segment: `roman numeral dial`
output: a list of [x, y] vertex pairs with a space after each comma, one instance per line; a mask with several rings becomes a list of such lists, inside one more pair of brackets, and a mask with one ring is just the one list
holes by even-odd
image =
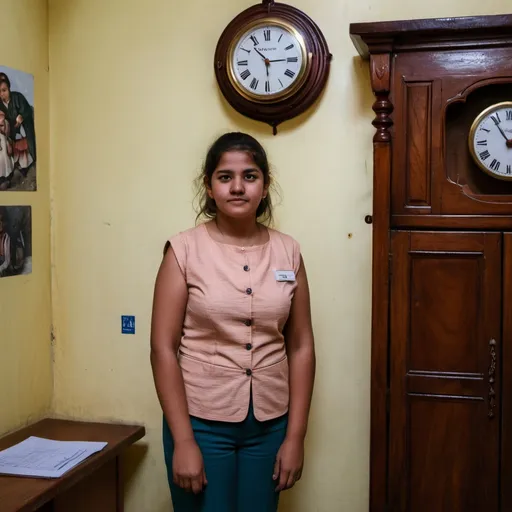
[[300, 84], [306, 70], [306, 47], [302, 36], [284, 24], [275, 21], [269, 22], [262, 21], [245, 32], [235, 43], [230, 58], [230, 80], [243, 95], [250, 98], [272, 99], [288, 93]]
[[505, 180], [512, 180], [512, 102], [503, 102], [491, 106], [481, 112], [475, 119], [472, 125], [469, 136], [469, 149], [475, 163], [482, 171], [495, 178]]

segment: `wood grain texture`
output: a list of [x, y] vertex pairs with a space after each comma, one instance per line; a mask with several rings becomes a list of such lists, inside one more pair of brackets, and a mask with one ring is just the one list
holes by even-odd
[[512, 363], [507, 358], [512, 338], [512, 275], [512, 235], [502, 231], [512, 231], [512, 187], [483, 175], [470, 159], [467, 139], [471, 122], [484, 107], [509, 97], [512, 85], [512, 15], [351, 24], [350, 36], [359, 53], [369, 61], [371, 84], [375, 97], [374, 174], [372, 328], [370, 512], [509, 512], [512, 508], [512, 412], [510, 394], [512, 387]]
[[[58, 479], [21, 478], [6, 476], [0, 476], [0, 503], [2, 512], [32, 512], [67, 491], [80, 482], [90, 477], [106, 464], [114, 460], [130, 445], [134, 443], [145, 435], [145, 429], [141, 426], [79, 422], [51, 419], [45, 419], [35, 424], [20, 430], [0, 439], [0, 451], [18, 443], [30, 436], [37, 436], [45, 438], [67, 441], [91, 441], [108, 442], [107, 446], [100, 452], [92, 456]], [[115, 479], [112, 486], [117, 489]]]
[[53, 501], [53, 512], [118, 512], [118, 506], [119, 497], [117, 485], [117, 458], [107, 462], [96, 471], [76, 484], [65, 492], [56, 496]]
[[406, 160], [405, 165], [408, 172], [406, 203], [412, 206], [430, 206], [430, 149], [432, 101], [432, 82], [418, 82], [406, 84], [406, 103], [407, 107], [406, 120], [406, 130], [408, 139], [405, 145]]
[[497, 512], [499, 500], [500, 417], [500, 372], [497, 366], [492, 382], [488, 381], [492, 346], [501, 347], [501, 294], [495, 292], [501, 284], [501, 233], [416, 232], [393, 232], [392, 242], [393, 262], [391, 289], [390, 364], [391, 407], [390, 412], [390, 508], [395, 512], [429, 512], [433, 510], [457, 512], [480, 511]]
[[[506, 38], [509, 42], [512, 35], [512, 14], [505, 15], [458, 17], [360, 23], [350, 23], [350, 35], [354, 45], [363, 58], [369, 58], [370, 54], [376, 51], [381, 51], [383, 42], [386, 41], [389, 46], [390, 51], [410, 47], [436, 48], [449, 47], [456, 43], [483, 47], [495, 43], [495, 38]], [[503, 44], [499, 40], [497, 44]]]
[[388, 355], [387, 337], [388, 327], [389, 293], [389, 214], [391, 159], [391, 148], [388, 142], [374, 142], [374, 199], [373, 229], [372, 302], [371, 359], [371, 434], [370, 447], [371, 455], [370, 478], [370, 511], [384, 510], [387, 499], [387, 462], [388, 440], [387, 405], [388, 387], [388, 371], [387, 367]]
[[423, 215], [432, 213], [431, 200], [432, 176], [432, 133], [433, 121], [436, 120], [434, 109], [437, 105], [437, 96], [440, 91], [440, 83], [436, 80], [422, 80], [418, 77], [411, 78], [402, 76], [401, 72], [394, 70], [396, 102], [394, 120], [393, 164], [392, 181], [392, 213], [397, 214], [408, 214]]
[[376, 115], [372, 123], [376, 130], [373, 141], [376, 143], [380, 142], [389, 143], [391, 140], [391, 136], [390, 129], [393, 123], [391, 116], [394, 108], [389, 98], [390, 85], [391, 58], [390, 54], [377, 54], [372, 56], [370, 61], [371, 81], [373, 91], [376, 99], [372, 107]]
[[494, 216], [490, 215], [452, 215], [448, 216], [438, 215], [426, 215], [422, 216], [412, 215], [392, 215], [391, 224], [393, 228], [411, 228], [415, 227], [419, 229], [444, 229], [448, 228], [459, 229], [484, 229], [495, 230], [512, 229], [512, 217], [508, 216], [498, 215]]
[[501, 468], [501, 510], [504, 512], [512, 510], [512, 435], [509, 435], [512, 431], [512, 231], [503, 234], [503, 257], [504, 261], [503, 270], [503, 297], [502, 308], [503, 316], [502, 325], [503, 325], [501, 358], [502, 364], [502, 425]]

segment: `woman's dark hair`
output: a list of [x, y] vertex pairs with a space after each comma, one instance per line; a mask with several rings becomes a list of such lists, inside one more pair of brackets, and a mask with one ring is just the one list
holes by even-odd
[[7, 86], [10, 91], [11, 89], [11, 85], [10, 81], [8, 77], [5, 73], [1, 72], [0, 73], [0, 86], [1, 84], [1, 83], [5, 83]]
[[[207, 192], [207, 185], [211, 186], [212, 175], [216, 168], [224, 153], [231, 151], [243, 151], [248, 153], [262, 172], [264, 177], [264, 184], [273, 187], [273, 178], [271, 174], [266, 152], [260, 143], [254, 138], [247, 134], [239, 132], [230, 132], [221, 136], [210, 146], [201, 172], [196, 181], [197, 193], [197, 197], [199, 202], [197, 220], [202, 216], [209, 218], [215, 218], [216, 214], [216, 205], [214, 200], [210, 198]], [[271, 224], [273, 217], [272, 199], [271, 201], [270, 191], [265, 198], [261, 201], [256, 213], [256, 216], [261, 222]]]

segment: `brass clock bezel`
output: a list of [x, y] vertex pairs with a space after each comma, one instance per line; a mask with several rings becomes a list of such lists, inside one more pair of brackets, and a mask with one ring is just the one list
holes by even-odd
[[[227, 64], [228, 78], [231, 84], [241, 96], [250, 101], [267, 104], [276, 103], [292, 96], [300, 89], [306, 80], [310, 70], [312, 54], [308, 51], [305, 40], [301, 32], [292, 24], [284, 20], [274, 17], [265, 17], [251, 22], [241, 27], [232, 39], [227, 52]], [[277, 26], [289, 32], [297, 41], [300, 47], [302, 58], [302, 62], [298, 77], [291, 87], [277, 93], [266, 95], [259, 95], [246, 90], [240, 83], [237, 78], [233, 63], [234, 52], [239, 42], [244, 35], [258, 28], [268, 27]]]
[[474, 146], [474, 136], [481, 122], [490, 114], [495, 111], [505, 108], [512, 108], [512, 101], [504, 101], [491, 105], [482, 111], [474, 120], [471, 125], [468, 138], [468, 144], [470, 153], [474, 161], [479, 168], [488, 175], [496, 179], [504, 181], [512, 181], [512, 175], [508, 176], [498, 175], [489, 170], [479, 159]]

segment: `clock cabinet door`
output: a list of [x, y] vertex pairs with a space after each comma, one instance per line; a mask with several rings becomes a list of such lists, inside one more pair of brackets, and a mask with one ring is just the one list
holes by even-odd
[[482, 215], [505, 217], [504, 221], [494, 226], [509, 228], [512, 214], [512, 179], [498, 179], [500, 173], [492, 172], [498, 165], [506, 178], [512, 161], [512, 114], [502, 110], [500, 126], [491, 125], [483, 126], [491, 132], [485, 137], [479, 137], [477, 147], [483, 155], [488, 168], [486, 173], [476, 163], [469, 148], [471, 130], [480, 114], [493, 105], [511, 100], [512, 78], [512, 48], [469, 49], [464, 51], [412, 52], [399, 53], [393, 60], [393, 83], [390, 98], [394, 106], [392, 131], [393, 145], [391, 195], [392, 227], [439, 227], [454, 226], [454, 217], [457, 227], [483, 229]]
[[501, 233], [482, 233], [418, 232], [400, 231], [392, 233], [390, 345], [389, 474], [389, 511], [398, 512], [498, 512], [500, 467], [501, 377]]

